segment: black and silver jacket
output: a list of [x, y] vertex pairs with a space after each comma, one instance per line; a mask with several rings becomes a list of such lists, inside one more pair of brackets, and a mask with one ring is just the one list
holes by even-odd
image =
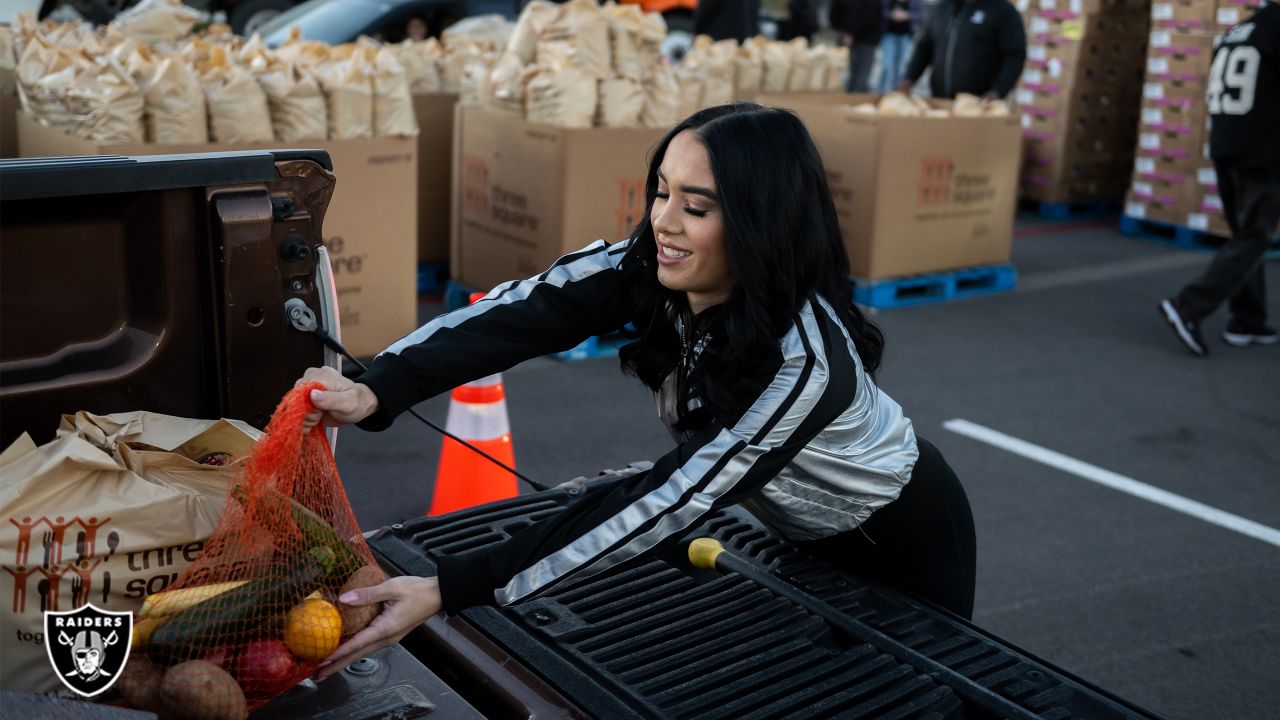
[[[897, 498], [919, 456], [912, 426], [899, 407], [868, 378], [847, 331], [824, 300], [815, 296], [795, 315], [793, 327], [781, 338], [777, 369], [769, 383], [732, 427], [713, 421], [692, 432], [676, 433], [678, 446], [655, 462], [652, 469], [604, 490], [588, 494], [559, 513], [524, 530], [506, 543], [440, 559], [438, 571], [446, 611], [454, 612], [474, 604], [513, 603], [549, 589], [575, 573], [594, 574], [651, 549], [669, 537], [679, 536], [716, 508], [741, 503], [792, 540], [816, 539], [855, 528], [876, 510]], [[618, 266], [628, 243], [612, 245], [600, 241], [562, 258], [540, 276], [501, 285], [476, 304], [436, 318], [382, 352], [361, 379], [379, 398], [380, 410], [359, 425], [370, 430], [382, 429], [409, 406], [463, 383], [506, 369], [526, 359], [568, 349], [587, 338], [612, 331], [628, 322], [626, 294]], [[674, 382], [667, 382], [657, 394], [661, 417], [672, 427], [676, 402]]]

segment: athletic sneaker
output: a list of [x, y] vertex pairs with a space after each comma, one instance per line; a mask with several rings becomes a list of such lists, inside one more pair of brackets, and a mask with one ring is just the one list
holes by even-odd
[[1188, 318], [1183, 310], [1181, 301], [1177, 298], [1163, 299], [1159, 305], [1159, 311], [1169, 324], [1180, 342], [1191, 352], [1198, 356], [1207, 356], [1208, 352], [1200, 331], [1199, 323]]
[[1250, 326], [1240, 322], [1233, 318], [1228, 324], [1222, 335], [1224, 342], [1229, 345], [1236, 347], [1243, 347], [1251, 344], [1262, 345], [1270, 345], [1276, 343], [1280, 337], [1275, 329], [1262, 324]]

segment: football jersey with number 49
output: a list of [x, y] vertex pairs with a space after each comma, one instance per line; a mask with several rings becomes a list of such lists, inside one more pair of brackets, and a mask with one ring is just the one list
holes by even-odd
[[1256, 165], [1280, 167], [1280, 6], [1272, 0], [1258, 7], [1252, 17], [1228, 30], [1216, 50], [1209, 76], [1206, 100], [1211, 119], [1210, 152], [1214, 160], [1240, 165]]

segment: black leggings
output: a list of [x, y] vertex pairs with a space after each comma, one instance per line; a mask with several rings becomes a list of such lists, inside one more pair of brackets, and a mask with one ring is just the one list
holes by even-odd
[[972, 619], [976, 569], [976, 546], [973, 519], [966, 495], [958, 479], [939, 451], [923, 438], [918, 438], [920, 455], [909, 480], [896, 500], [877, 510], [859, 528], [815, 541], [800, 543], [807, 551], [832, 563], [850, 573], [919, 597], [967, 619]]

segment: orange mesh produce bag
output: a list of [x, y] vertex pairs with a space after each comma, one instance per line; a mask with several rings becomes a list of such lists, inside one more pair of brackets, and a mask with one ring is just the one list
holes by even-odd
[[291, 390], [278, 405], [261, 440], [255, 445], [237, 477], [222, 516], [203, 552], [168, 590], [148, 597], [136, 619], [132, 652], [118, 685], [125, 700], [135, 707], [159, 713], [161, 717], [230, 720], [240, 718], [312, 674], [321, 660], [376, 616], [377, 607], [349, 607], [336, 599], [346, 590], [373, 585], [386, 579], [367, 547], [348, 502], [322, 426], [303, 432], [304, 416], [313, 410], [309, 391], [323, 387], [314, 382]]

